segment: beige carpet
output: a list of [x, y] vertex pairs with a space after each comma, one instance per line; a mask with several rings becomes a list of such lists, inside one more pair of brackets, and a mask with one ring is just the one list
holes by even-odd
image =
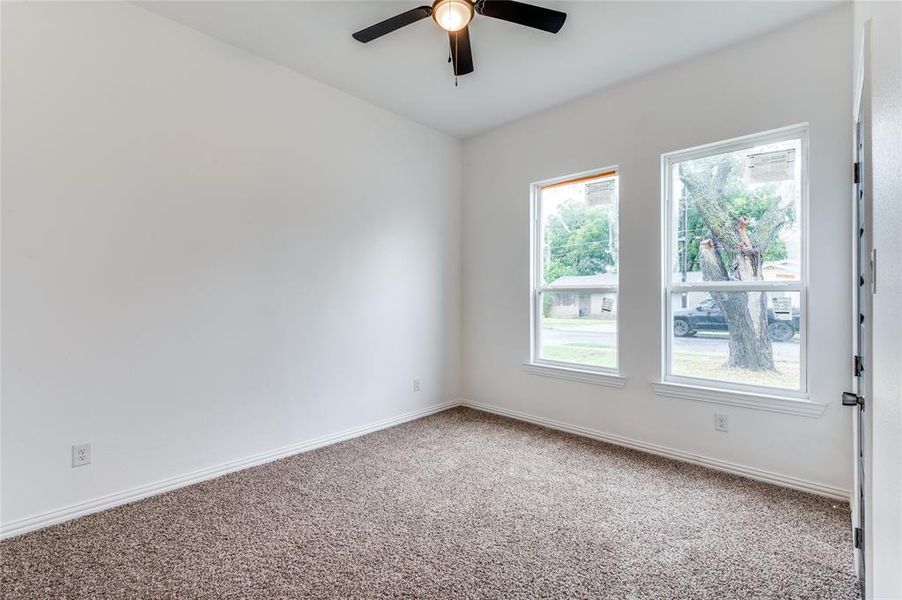
[[282, 460], [2, 542], [2, 598], [314, 598], [407, 597], [436, 598], [752, 598], [833, 599], [856, 598], [847, 508], [840, 503], [464, 409], [456, 409], [336, 445]]

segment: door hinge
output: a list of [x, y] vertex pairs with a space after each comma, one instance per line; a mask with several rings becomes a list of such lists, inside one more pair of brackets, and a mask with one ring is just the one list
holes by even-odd
[[853, 165], [853, 183], [858, 184], [860, 181], [860, 163], [856, 161]]
[[860, 528], [856, 527], [854, 530], [854, 547], [857, 549], [863, 549], [864, 545], [864, 531]]
[[864, 398], [860, 396], [853, 392], [842, 392], [842, 404], [845, 406], [859, 406], [864, 407]]
[[853, 368], [855, 377], [860, 377], [864, 370], [862, 359], [861, 355], [855, 355], [853, 358]]

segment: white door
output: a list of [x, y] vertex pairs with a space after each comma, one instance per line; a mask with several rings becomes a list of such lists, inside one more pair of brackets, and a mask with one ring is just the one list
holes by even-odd
[[869, 420], [866, 412], [870, 391], [871, 375], [869, 371], [871, 363], [871, 296], [873, 288], [872, 265], [874, 258], [871, 242], [871, 210], [870, 195], [866, 185], [868, 164], [864, 153], [865, 127], [860, 110], [855, 127], [855, 152], [853, 201], [856, 237], [855, 249], [854, 280], [855, 291], [854, 304], [853, 368], [854, 372], [853, 391], [843, 393], [843, 404], [851, 407], [854, 412], [853, 421], [854, 481], [852, 498], [853, 512], [853, 538], [856, 556], [855, 560], [862, 592], [862, 598], [866, 598], [865, 591], [865, 545], [867, 541], [865, 535], [866, 511], [867, 469], [866, 458], [870, 455], [867, 451], [870, 440]]

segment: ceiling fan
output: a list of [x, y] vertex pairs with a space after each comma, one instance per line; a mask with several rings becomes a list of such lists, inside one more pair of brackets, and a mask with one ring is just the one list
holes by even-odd
[[452, 63], [455, 76], [471, 73], [474, 69], [468, 27], [475, 14], [495, 18], [538, 29], [551, 33], [557, 33], [563, 25], [566, 18], [566, 13], [512, 0], [436, 0], [431, 6], [421, 6], [402, 13], [354, 33], [353, 38], [360, 42], [366, 43], [406, 26], [431, 16], [437, 24], [449, 33], [451, 53], [448, 61]]

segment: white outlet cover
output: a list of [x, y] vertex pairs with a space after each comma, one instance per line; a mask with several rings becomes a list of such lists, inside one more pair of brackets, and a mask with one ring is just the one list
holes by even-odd
[[76, 467], [88, 465], [91, 463], [91, 443], [72, 445], [72, 468]]
[[728, 415], [715, 413], [714, 425], [715, 431], [728, 432]]

